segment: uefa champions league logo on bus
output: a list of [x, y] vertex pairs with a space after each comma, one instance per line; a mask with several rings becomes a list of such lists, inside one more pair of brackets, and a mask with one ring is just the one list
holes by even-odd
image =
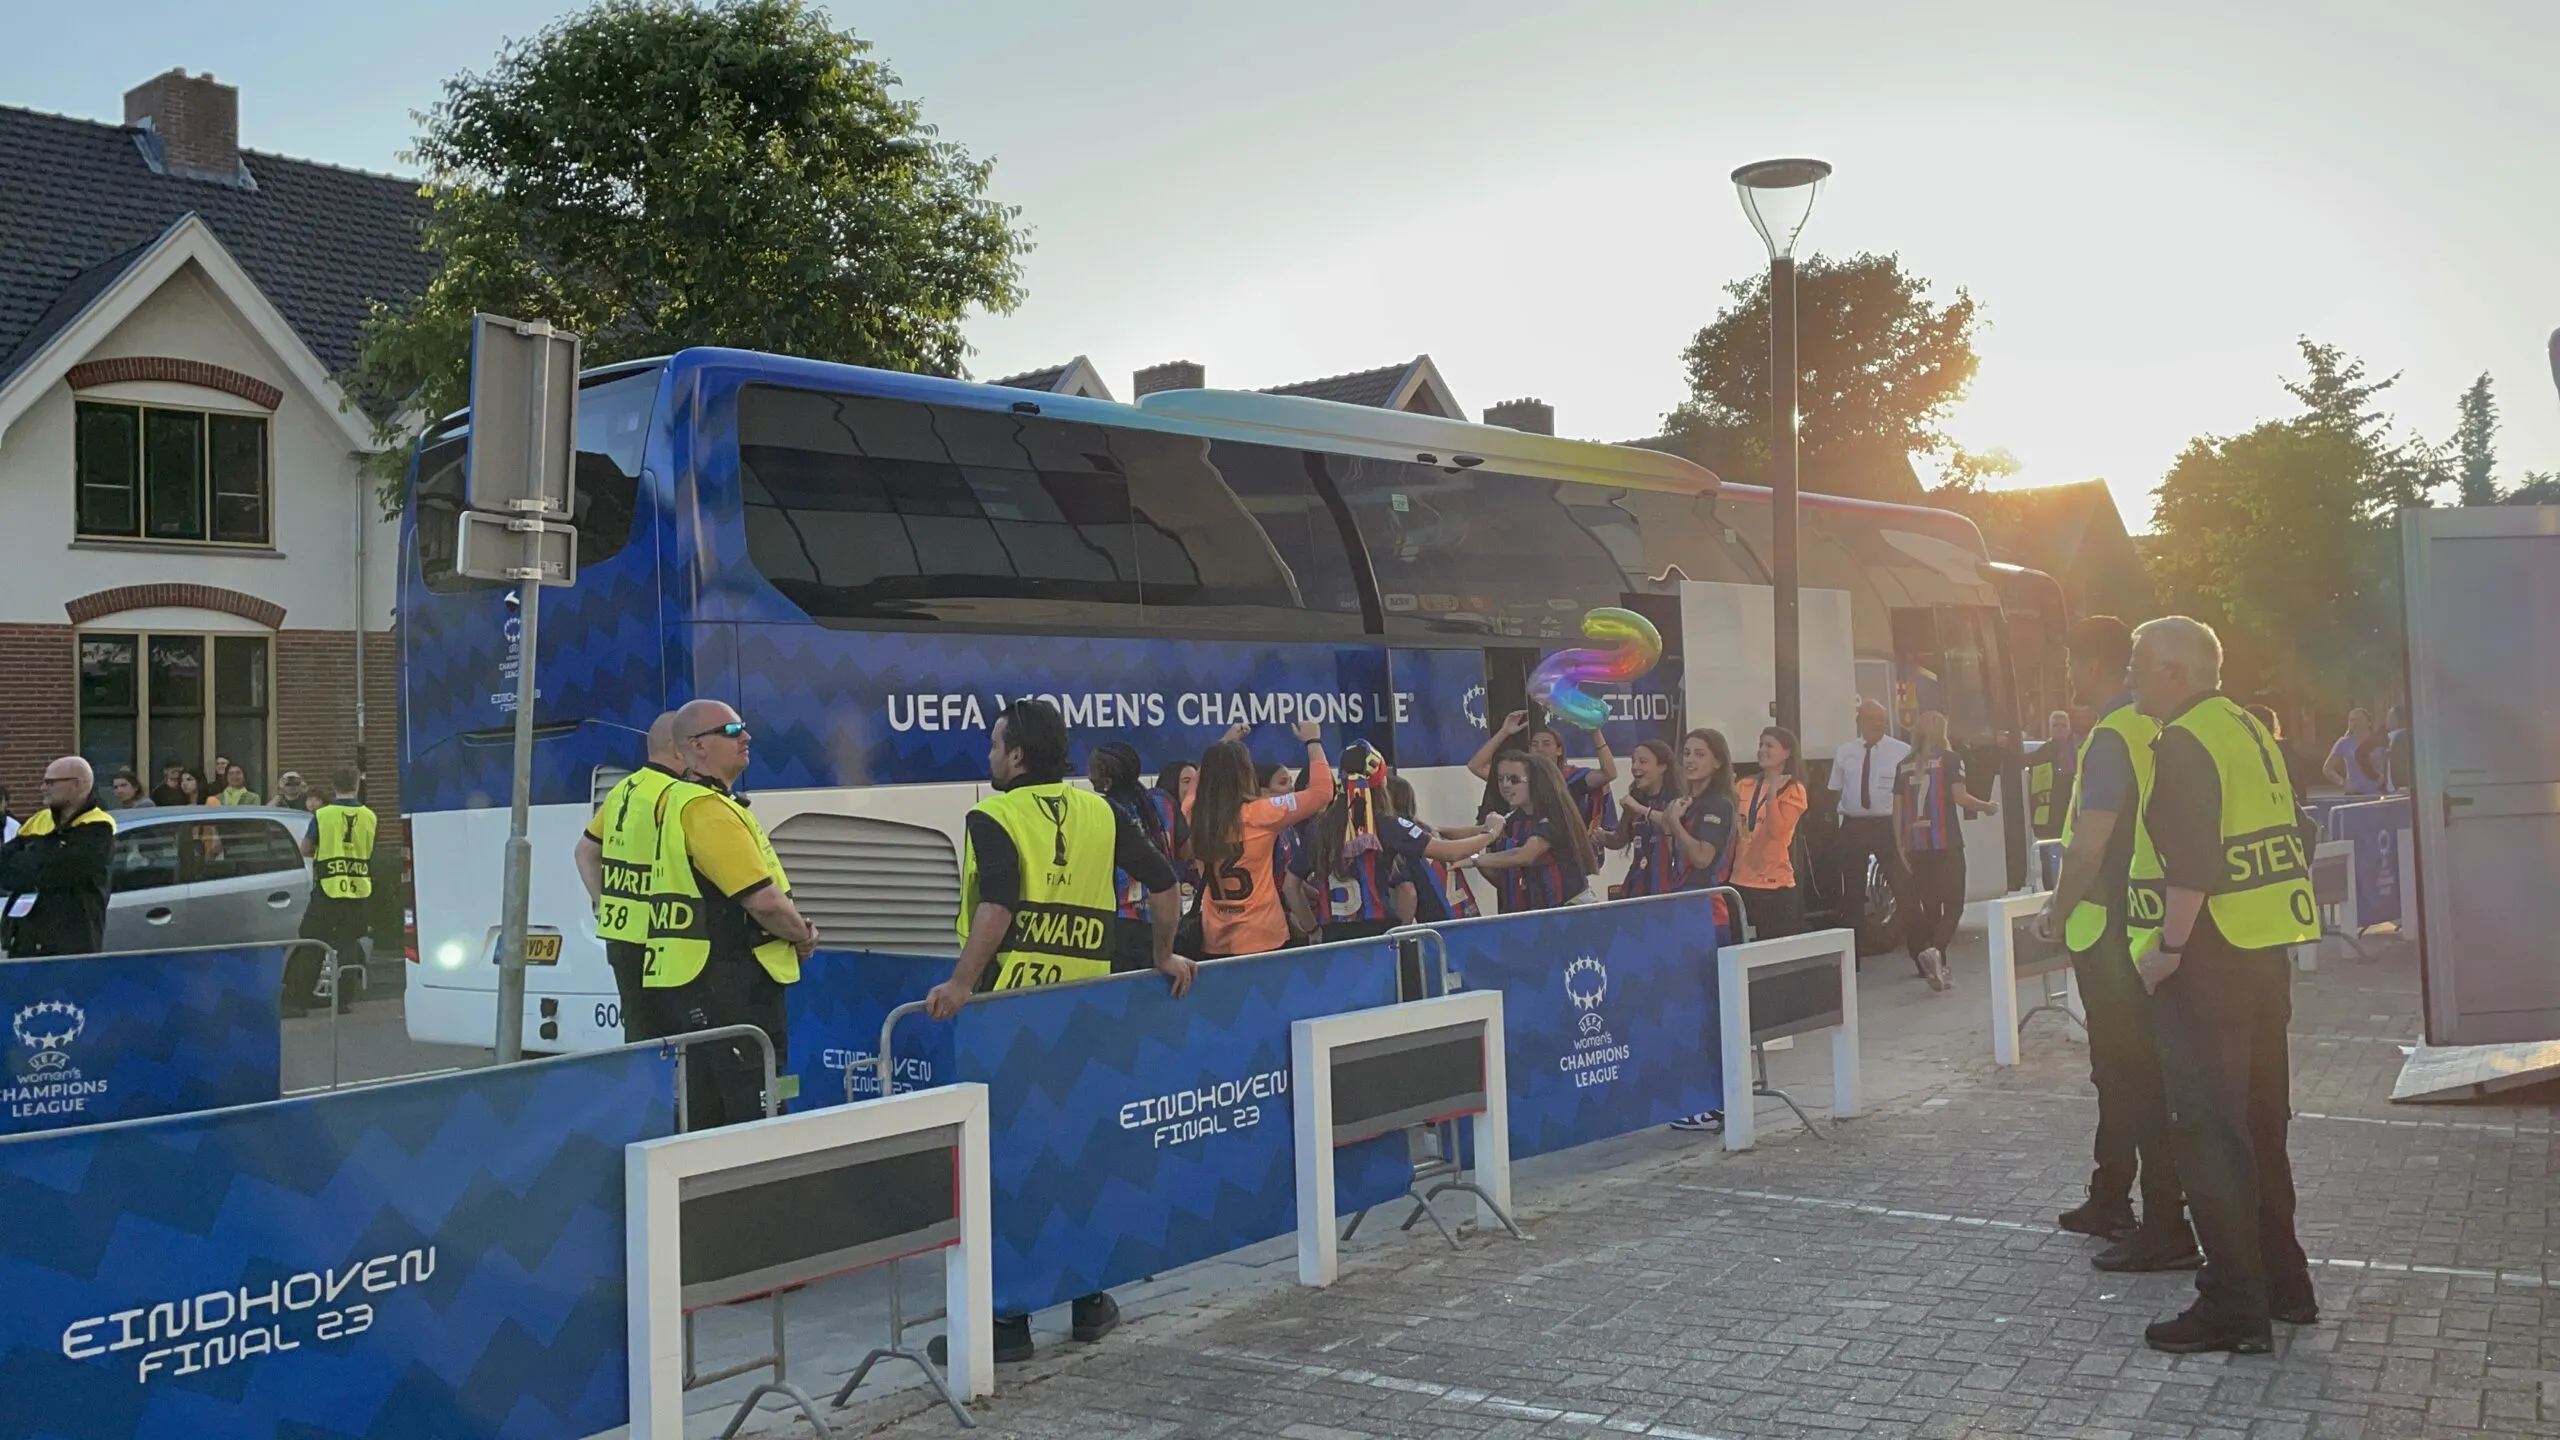
[[41, 1001], [19, 1010], [13, 1018], [13, 1032], [19, 1043], [34, 1052], [27, 1062], [30, 1073], [45, 1074], [62, 1070], [70, 1064], [68, 1048], [85, 1031], [85, 1013], [68, 1001]]
[[1487, 728], [1487, 690], [1481, 682], [1469, 687], [1461, 696], [1461, 710], [1464, 717], [1471, 726], [1480, 729]]

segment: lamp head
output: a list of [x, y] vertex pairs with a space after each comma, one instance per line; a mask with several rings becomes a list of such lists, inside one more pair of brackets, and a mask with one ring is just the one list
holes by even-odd
[[1793, 257], [1795, 242], [1832, 167], [1828, 162], [1806, 158], [1785, 158], [1756, 162], [1737, 168], [1731, 175], [1743, 207], [1774, 259]]

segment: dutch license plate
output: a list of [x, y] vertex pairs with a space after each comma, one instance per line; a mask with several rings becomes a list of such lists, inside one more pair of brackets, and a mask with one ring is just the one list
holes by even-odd
[[[526, 938], [526, 963], [530, 966], [549, 966], [558, 964], [562, 951], [562, 935], [555, 930], [529, 932]], [[491, 941], [492, 964], [498, 963], [501, 936], [493, 935]]]

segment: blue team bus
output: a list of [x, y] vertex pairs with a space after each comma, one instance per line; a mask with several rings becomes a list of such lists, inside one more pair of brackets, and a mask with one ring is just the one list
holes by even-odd
[[[1428, 820], [1472, 820], [1483, 794], [1463, 766], [1544, 653], [1575, 642], [1586, 610], [1622, 604], [1652, 615], [1667, 637], [1663, 665], [1613, 702], [1616, 749], [1721, 717], [1746, 758], [1765, 702], [1767, 497], [1668, 454], [1293, 397], [1202, 390], [1150, 394], [1137, 406], [744, 352], [697, 349], [582, 376], [577, 465], [578, 583], [543, 596], [534, 749], [532, 925], [554, 960], [529, 975], [527, 1043], [567, 1051], [618, 1041], [617, 998], [570, 855], [596, 798], [642, 760], [641, 732], [658, 712], [698, 695], [733, 703], [755, 734], [745, 786], [828, 944], [931, 953], [954, 952], [961, 815], [983, 793], [987, 718], [1010, 697], [1045, 695], [1065, 710], [1080, 746], [1125, 740], [1153, 767], [1199, 753], [1236, 721], [1276, 756], [1292, 721], [1320, 719], [1333, 754], [1352, 737], [1375, 742], [1415, 784]], [[417, 935], [405, 1007], [413, 1038], [470, 1045], [489, 1042], [519, 643], [511, 592], [454, 570], [468, 414], [424, 433], [412, 461], [401, 574], [402, 788], [413, 854]], [[1808, 602], [1807, 758], [1819, 761], [1850, 733], [1855, 692], [1949, 712], [1960, 738], [1981, 746], [2018, 727], [1999, 597], [1973, 524], [1943, 511], [1807, 497], [1803, 549]], [[2023, 849], [1984, 820], [1974, 889], [1991, 894], [2022, 871]]]

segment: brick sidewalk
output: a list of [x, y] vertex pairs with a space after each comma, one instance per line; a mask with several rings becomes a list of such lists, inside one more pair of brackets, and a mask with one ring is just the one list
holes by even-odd
[[[2294, 1146], [2304, 1244], [2316, 1259], [2324, 1323], [2279, 1333], [2274, 1357], [2162, 1357], [2142, 1347], [2142, 1325], [2184, 1307], [2191, 1276], [2105, 1276], [2085, 1264], [2095, 1244], [2052, 1229], [2053, 1215], [2082, 1196], [2093, 1107], [2082, 1050], [2039, 1019], [2014, 1070], [1990, 1066], [1978, 981], [1939, 1001], [1905, 983], [1892, 956], [1870, 960], [1864, 982], [1878, 1104], [1819, 1143], [1776, 1108], [1764, 1110], [1762, 1148], [1744, 1157], [1666, 1133], [1584, 1150], [1523, 1173], [1519, 1199], [1531, 1244], [1469, 1236], [1462, 1250], [1372, 1225], [1329, 1292], [1299, 1290], [1284, 1256], [1246, 1257], [1224, 1285], [1136, 1299], [1124, 1330], [1096, 1347], [1052, 1341], [1032, 1365], [1002, 1369], [980, 1433], [1024, 1437], [1653, 1435], [1667, 1437], [2429, 1437], [2560, 1435], [2560, 1267], [2551, 1261], [2551, 1096], [2527, 1091], [2514, 1103], [2410, 1109], [2385, 1102], [2418, 1013], [2413, 961], [2397, 947], [2302, 977], [2296, 992]], [[835, 1415], [837, 1434], [953, 1434], [951, 1419], [909, 1389]], [[1818, 1103], [1821, 1045], [1776, 1058], [1779, 1081]]]

